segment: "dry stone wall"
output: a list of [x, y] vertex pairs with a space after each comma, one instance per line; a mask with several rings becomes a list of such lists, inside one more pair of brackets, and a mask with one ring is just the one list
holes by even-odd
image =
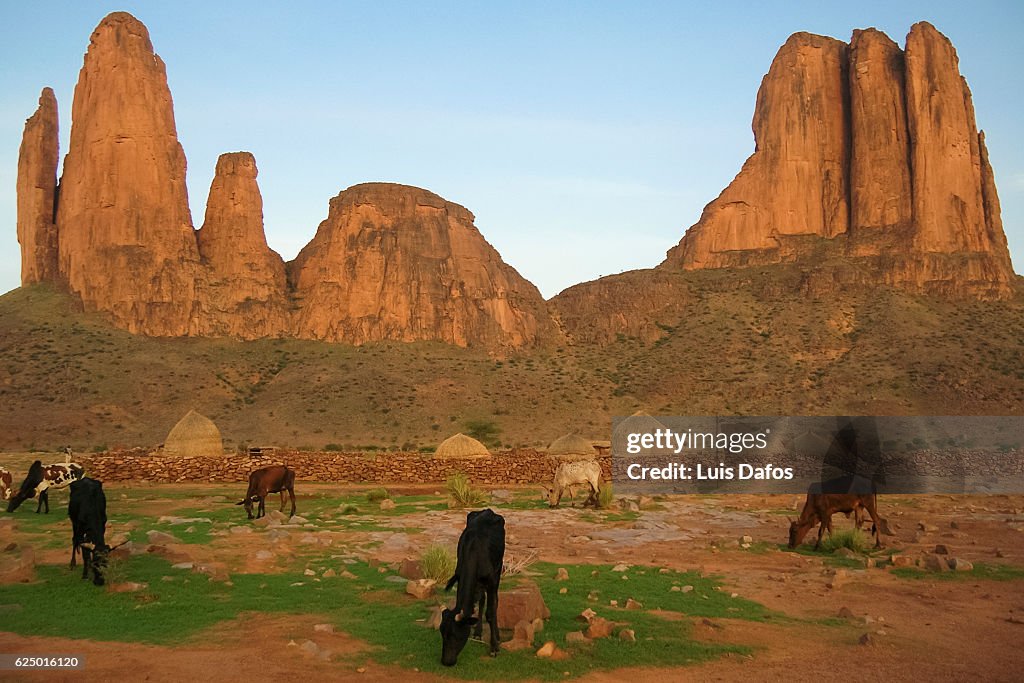
[[[544, 452], [530, 449], [514, 449], [478, 459], [437, 459], [428, 454], [403, 452], [374, 454], [356, 453], [279, 451], [272, 457], [251, 457], [247, 455], [231, 455], [219, 457], [186, 457], [134, 452], [110, 453], [78, 457], [88, 476], [104, 481], [140, 481], [156, 483], [194, 482], [226, 483], [247, 481], [250, 471], [274, 464], [286, 464], [295, 471], [298, 479], [304, 481], [346, 483], [442, 483], [456, 472], [464, 472], [474, 484], [497, 486], [549, 482], [558, 463]], [[611, 457], [603, 456], [596, 459], [601, 463], [605, 478], [610, 478]]]

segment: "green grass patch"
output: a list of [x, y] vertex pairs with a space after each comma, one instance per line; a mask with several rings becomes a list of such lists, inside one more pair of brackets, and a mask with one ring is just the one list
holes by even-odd
[[906, 579], [922, 580], [922, 579], [943, 581], [976, 580], [1011, 581], [1024, 580], [1024, 567], [1006, 564], [980, 563], [975, 563], [972, 570], [966, 571], [933, 572], [922, 569], [901, 567], [892, 569], [891, 574]]
[[[426, 616], [432, 601], [417, 601], [404, 594], [403, 586], [386, 581], [387, 575], [362, 563], [344, 566], [357, 578], [333, 578], [315, 582], [298, 572], [279, 575], [231, 575], [232, 585], [211, 581], [203, 575], [172, 569], [167, 561], [152, 555], [140, 555], [112, 562], [108, 574], [113, 580], [147, 582], [147, 589], [138, 593], [109, 593], [80, 580], [78, 572], [59, 566], [38, 566], [38, 583], [0, 586], [0, 606], [22, 605], [4, 627], [19, 634], [172, 645], [203, 638], [204, 630], [218, 623], [256, 613], [316, 615], [372, 645], [372, 657], [380, 662], [471, 681], [560, 680], [594, 671], [636, 666], [681, 666], [705, 661], [729, 653], [750, 653], [748, 647], [694, 642], [689, 636], [690, 620], [668, 620], [646, 610], [660, 609], [700, 618], [767, 620], [777, 616], [756, 603], [718, 589], [717, 579], [692, 572], [659, 573], [658, 568], [634, 567], [621, 574], [607, 565], [565, 565], [570, 575], [569, 581], [555, 582], [556, 564], [536, 564], [537, 582], [552, 613], [541, 638], [554, 640], [565, 648], [565, 633], [581, 628], [574, 617], [588, 607], [635, 630], [639, 643], [628, 643], [615, 638], [600, 640], [563, 661], [542, 660], [528, 650], [488, 658], [486, 645], [470, 641], [455, 669], [445, 669], [439, 663], [440, 635], [416, 622]], [[607, 606], [615, 598], [622, 606], [629, 597], [644, 603], [645, 610], [627, 610]], [[48, 611], [29, 608], [43, 603], [62, 605], [62, 617], [56, 620]], [[671, 592], [672, 585], [693, 585], [691, 592]], [[597, 601], [587, 600], [591, 591], [596, 591]]]

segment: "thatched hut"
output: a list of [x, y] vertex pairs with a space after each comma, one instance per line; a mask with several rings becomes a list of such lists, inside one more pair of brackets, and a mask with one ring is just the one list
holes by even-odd
[[191, 409], [174, 427], [167, 436], [164, 443], [164, 453], [169, 455], [190, 456], [220, 456], [224, 454], [223, 444], [220, 432], [214, 423], [209, 419]]
[[435, 457], [440, 458], [468, 458], [489, 457], [491, 454], [484, 445], [479, 441], [462, 433], [458, 433], [444, 440], [438, 447], [435, 452]]
[[548, 455], [554, 457], [559, 460], [568, 460], [591, 459], [597, 456], [598, 452], [593, 446], [591, 441], [573, 433], [560, 437], [550, 444], [548, 448]]

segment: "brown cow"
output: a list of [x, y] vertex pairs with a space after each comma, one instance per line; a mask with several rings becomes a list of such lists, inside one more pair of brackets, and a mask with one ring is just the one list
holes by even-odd
[[820, 524], [817, 541], [813, 549], [818, 550], [825, 530], [832, 534], [831, 516], [838, 512], [848, 514], [853, 513], [859, 530], [861, 520], [859, 513], [863, 509], [872, 520], [872, 535], [876, 538], [875, 548], [881, 548], [880, 532], [889, 533], [887, 522], [877, 514], [877, 494], [808, 493], [799, 520], [791, 520], [789, 532], [789, 547], [794, 548], [800, 545], [808, 532], [816, 524]]
[[274, 465], [255, 470], [250, 474], [248, 488], [245, 498], [235, 505], [244, 505], [249, 519], [253, 519], [252, 508], [252, 502], [259, 500], [256, 519], [265, 515], [265, 499], [269, 493], [280, 493], [280, 509], [283, 513], [286, 490], [289, 494], [291, 499], [291, 516], [295, 516], [296, 510], [294, 487], [295, 472], [283, 465]]

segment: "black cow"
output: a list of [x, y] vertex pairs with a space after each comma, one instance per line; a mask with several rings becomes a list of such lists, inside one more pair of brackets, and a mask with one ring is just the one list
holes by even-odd
[[[457, 565], [453, 576], [445, 587], [446, 592], [458, 583], [455, 610], [445, 609], [442, 613], [440, 628], [442, 639], [441, 664], [452, 667], [469, 639], [471, 627], [476, 626], [475, 637], [482, 638], [482, 619], [486, 618], [490, 628], [490, 656], [497, 656], [499, 649], [499, 636], [497, 624], [497, 612], [498, 590], [501, 576], [505, 543], [504, 518], [488, 509], [468, 513], [466, 526], [459, 539], [457, 549]], [[479, 617], [473, 617], [474, 603], [479, 603]]]
[[283, 465], [273, 465], [253, 471], [250, 475], [247, 492], [244, 499], [235, 505], [244, 505], [249, 519], [253, 519], [252, 508], [253, 501], [258, 501], [258, 506], [256, 518], [262, 517], [265, 513], [265, 499], [269, 493], [280, 493], [280, 511], [284, 510], [285, 490], [289, 493], [291, 501], [291, 516], [295, 515], [296, 509], [294, 489], [295, 472]]
[[100, 587], [105, 583], [101, 570], [106, 566], [107, 558], [110, 548], [106, 545], [104, 537], [107, 518], [106, 513], [106, 499], [100, 481], [89, 478], [83, 478], [71, 484], [68, 513], [73, 529], [73, 544], [70, 568], [76, 567], [76, 554], [81, 547], [83, 566], [82, 578], [87, 579], [90, 568], [93, 573], [93, 584]]
[[30, 467], [28, 474], [18, 490], [10, 499], [7, 511], [12, 513], [26, 500], [38, 496], [37, 514], [45, 505], [45, 512], [49, 513], [48, 489], [53, 488], [57, 489], [67, 486], [74, 481], [81, 479], [85, 471], [78, 463], [52, 464], [44, 467], [40, 460], [36, 460]]

